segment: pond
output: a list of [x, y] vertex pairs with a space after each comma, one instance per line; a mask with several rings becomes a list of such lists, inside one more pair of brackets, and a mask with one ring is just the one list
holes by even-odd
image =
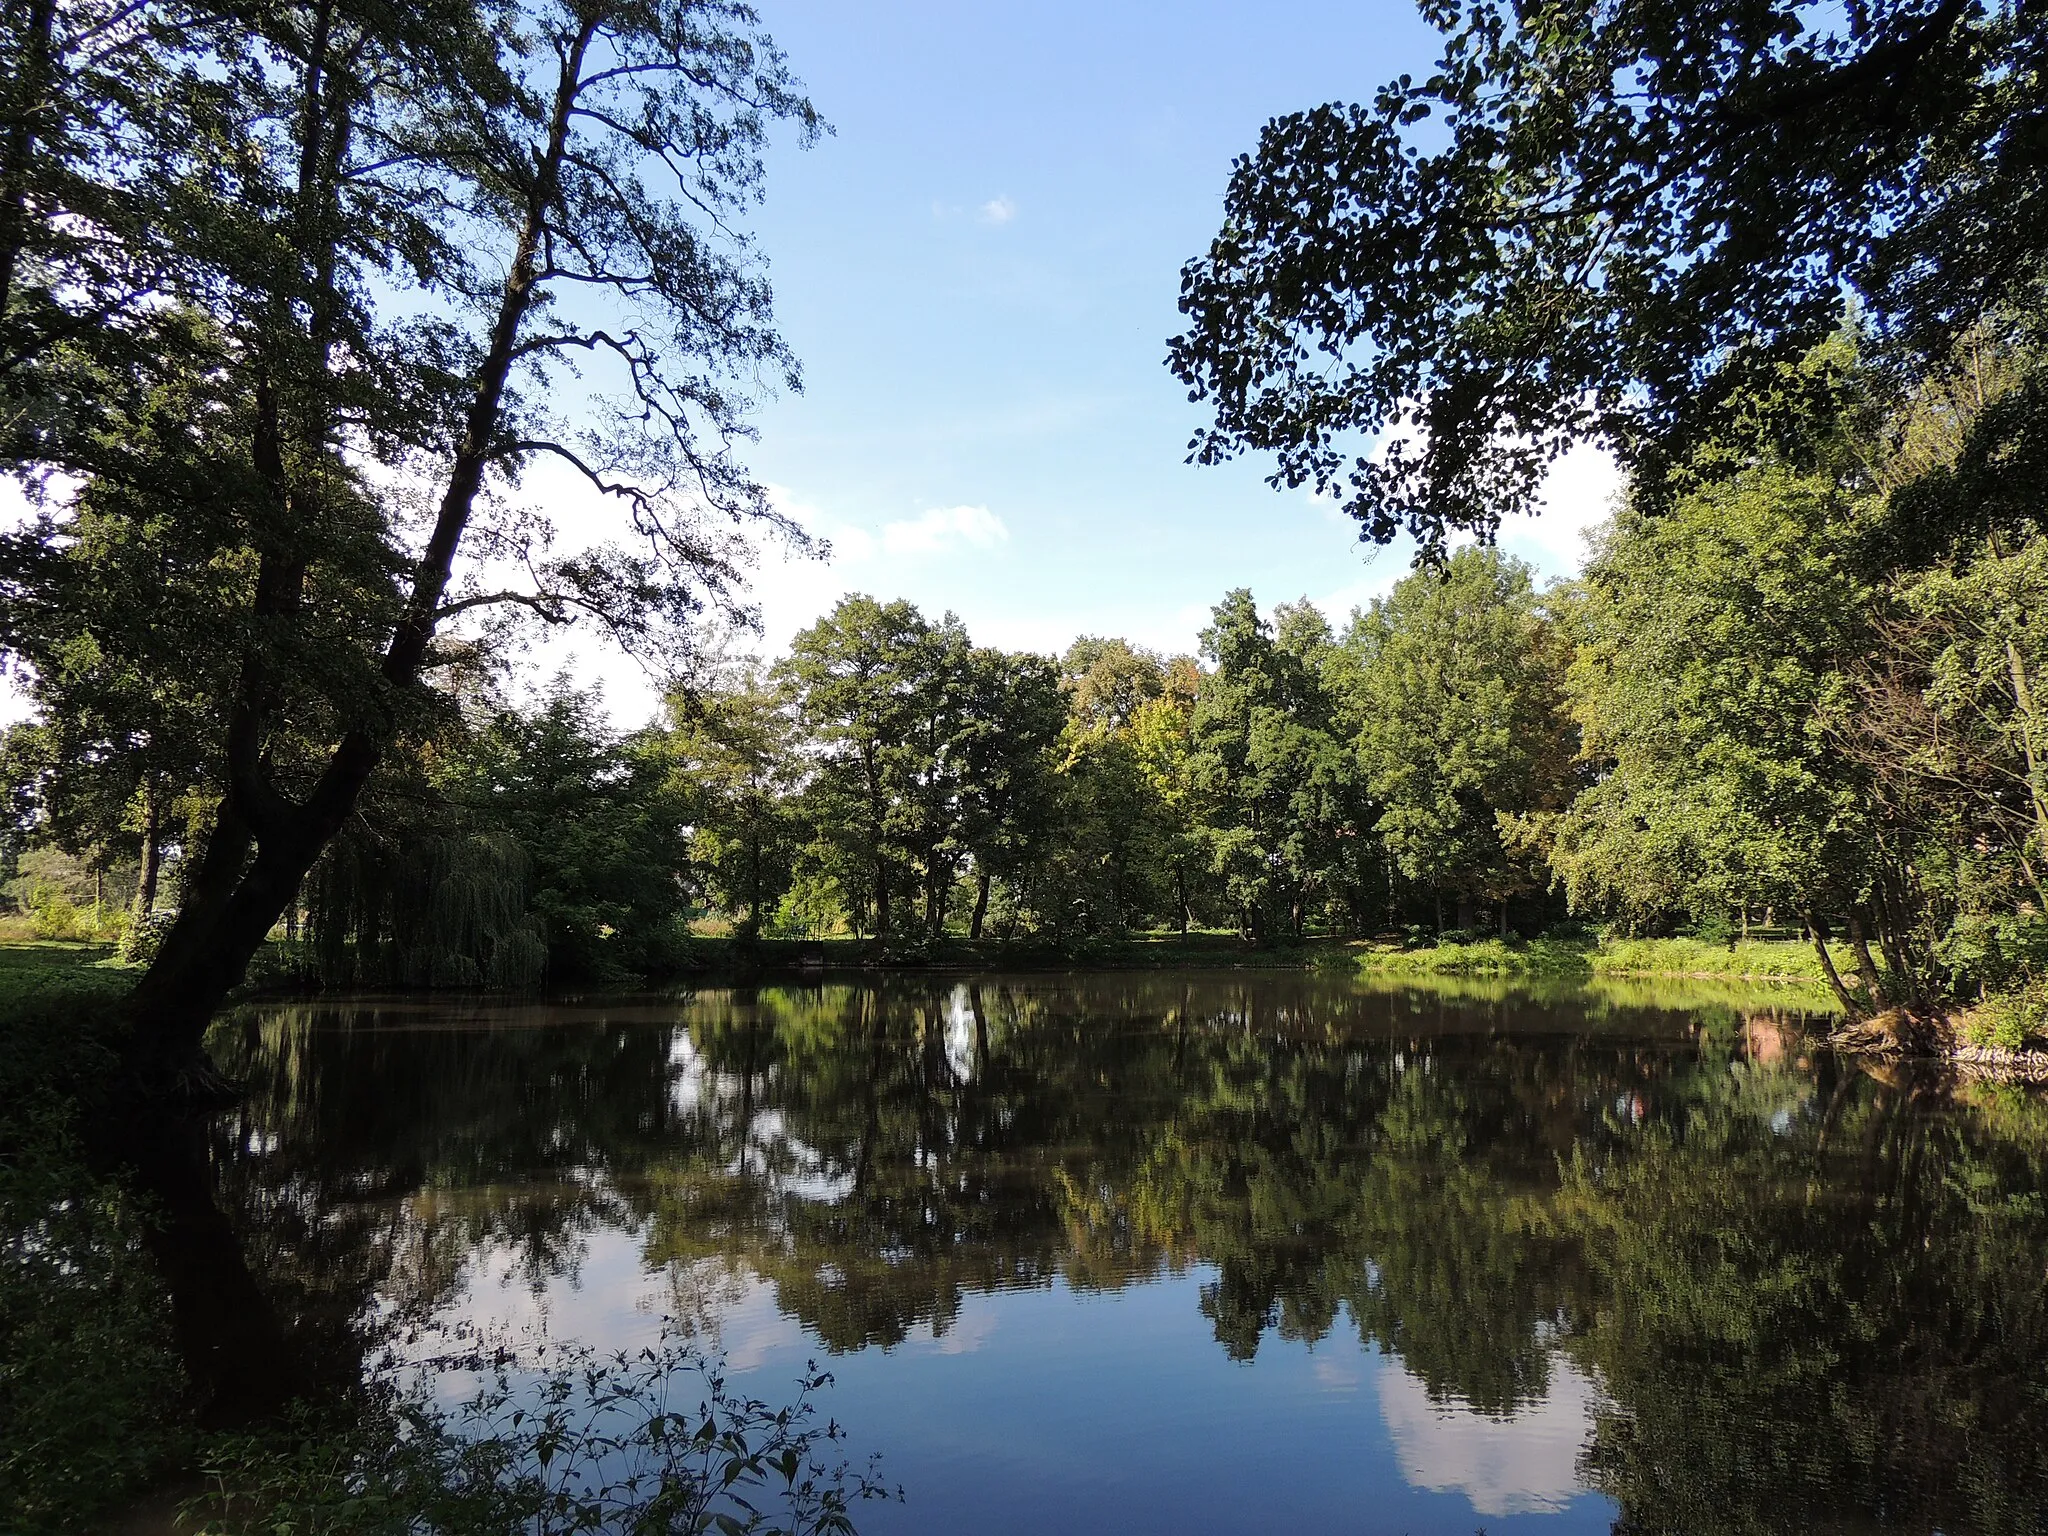
[[1799, 996], [1668, 992], [1644, 985], [1528, 992], [1478, 982], [1392, 990], [1298, 973], [897, 977], [539, 1001], [377, 999], [252, 1007], [223, 1022], [214, 1049], [256, 1092], [218, 1131], [214, 1166], [258, 1271], [300, 1316], [358, 1344], [429, 1319], [633, 1346], [673, 1319], [725, 1355], [745, 1391], [775, 1399], [812, 1359], [835, 1375], [823, 1404], [906, 1497], [858, 1510], [864, 1533], [2031, 1530], [2048, 1528], [2048, 1112], [2023, 1093], [1866, 1069], [1805, 1044]]

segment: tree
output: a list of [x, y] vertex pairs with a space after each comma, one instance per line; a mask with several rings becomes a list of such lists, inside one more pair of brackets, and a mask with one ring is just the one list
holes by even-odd
[[1355, 726], [1359, 769], [1379, 808], [1377, 835], [1400, 873], [1436, 896], [1455, 899], [1459, 928], [1472, 928], [1478, 902], [1495, 903], [1505, 932], [1507, 900], [1541, 883], [1536, 868], [1515, 835], [1516, 819], [1562, 811], [1573, 787], [1569, 766], [1575, 745], [1561, 696], [1563, 657], [1556, 630], [1535, 593], [1529, 567], [1490, 548], [1457, 550], [1441, 572], [1417, 572], [1355, 616], [1347, 636], [1345, 718]]
[[[40, 419], [47, 430], [12, 462], [120, 489], [173, 485], [175, 510], [235, 579], [195, 622], [230, 640], [211, 754], [224, 796], [173, 927], [131, 1002], [146, 1050], [178, 1067], [192, 1059], [205, 1022], [349, 813], [384, 753], [431, 711], [436, 681], [467, 649], [442, 633], [452, 619], [524, 612], [558, 623], [580, 616], [656, 654], [705, 602], [733, 604], [737, 527], [784, 524], [734, 455], [753, 378], [799, 383], [793, 361], [769, 325], [769, 291], [735, 222], [759, 193], [762, 144], [778, 118], [815, 133], [819, 123], [747, 6], [705, 0], [615, 0], [574, 8], [541, 0], [489, 17], [460, 2], [393, 10], [320, 0], [257, 18], [201, 17], [190, 31], [193, 79], [219, 82], [220, 121], [197, 162], [212, 192], [175, 253], [195, 278], [165, 293], [183, 345], [130, 383], [104, 369], [85, 380], [91, 410]], [[561, 463], [627, 516], [637, 548], [549, 555], [545, 524], [517, 512], [518, 474], [542, 457]], [[59, 500], [0, 559], [8, 601], [73, 602], [63, 580], [74, 509]], [[196, 380], [208, 403], [167, 449], [132, 430], [175, 380]], [[551, 408], [565, 369], [595, 368], [600, 386], [581, 403]], [[479, 558], [531, 579], [487, 585]]]
[[[2048, 17], [2039, 6], [1958, 0], [1891, 0], [1826, 12], [1785, 0], [1632, 0], [1591, 8], [1562, 0], [1428, 0], [1422, 12], [1447, 35], [1436, 73], [1387, 83], [1367, 105], [1330, 104], [1276, 118], [1232, 171], [1222, 228], [1206, 254], [1183, 267], [1181, 306], [1189, 328], [1169, 345], [1169, 366], [1215, 414], [1190, 449], [1205, 464], [1249, 450], [1276, 454], [1275, 483], [1340, 494], [1367, 537], [1384, 543], [1405, 526], [1434, 557], [1459, 528], [1488, 536], [1507, 512], [1535, 510], [1546, 464], [1572, 440], [1604, 442], [1652, 499], [1703, 445], [1732, 436], [1794, 441], [1836, 379], [1798, 375], [1797, 365], [1841, 324], [1845, 295], [1894, 392], [1916, 383], [1974, 328], [2038, 338], [2048, 257]], [[2048, 447], [2048, 374], [2038, 370], [1972, 436], [1977, 481], [2040, 484]], [[1926, 510], [1982, 516], [1951, 496]], [[1359, 453], [1353, 435], [1382, 436], [1377, 455]]]
[[927, 685], [930, 627], [913, 606], [901, 600], [885, 605], [866, 595], [843, 597], [830, 614], [794, 637], [789, 655], [776, 665], [775, 676], [789, 691], [816, 754], [805, 796], [825, 854], [852, 898], [857, 927], [870, 914], [873, 934], [886, 941], [893, 934], [894, 896], [905, 888], [913, 848], [909, 790], [919, 771], [914, 699]]
[[785, 697], [756, 665], [747, 663], [705, 689], [673, 692], [667, 703], [671, 724], [661, 743], [692, 822], [690, 864], [736, 922], [735, 931], [750, 937], [759, 934], [765, 915], [790, 886], [798, 829], [793, 803], [798, 773], [794, 723]]
[[1132, 725], [1139, 765], [1157, 805], [1161, 836], [1160, 854], [1171, 875], [1173, 889], [1172, 918], [1184, 937], [1188, 931], [1197, 879], [1205, 863], [1205, 850], [1195, 816], [1198, 801], [1191, 717], [1204, 679], [1194, 659], [1180, 656], [1167, 669], [1162, 693], [1139, 706]]
[[1321, 665], [1330, 641], [1327, 623], [1307, 600], [1276, 610], [1277, 630], [1260, 616], [1248, 589], [1227, 593], [1202, 635], [1202, 649], [1214, 669], [1203, 678], [1189, 718], [1189, 770], [1196, 789], [1195, 823], [1207, 851], [1208, 867], [1247, 938], [1302, 937], [1312, 901], [1342, 881], [1344, 843], [1357, 835], [1350, 792], [1355, 778], [1343, 747], [1331, 732], [1332, 708], [1322, 686]]
[[1129, 728], [1142, 705], [1162, 694], [1167, 674], [1159, 655], [1119, 638], [1080, 636], [1069, 647], [1060, 662], [1061, 677], [1068, 694], [1070, 715], [1085, 729]]
[[1869, 618], [1876, 594], [1851, 557], [1854, 500], [1830, 479], [1764, 466], [1681, 500], [1667, 517], [1623, 512], [1588, 567], [1580, 622], [1583, 638], [1567, 687], [1595, 778], [1562, 820], [1553, 860], [1575, 909], [1607, 906], [1639, 918], [1676, 906], [1726, 915], [1749, 904], [1800, 913], [1824, 935], [1828, 918], [1857, 906], [1875, 837], [1869, 811], [1869, 780], [1829, 728], [1851, 707], [1849, 671], [1871, 646]]
[[593, 699], [559, 678], [532, 710], [475, 708], [415, 751], [387, 753], [346, 828], [330, 843], [308, 880], [306, 930], [321, 978], [330, 984], [531, 986], [541, 980], [613, 982], [667, 970], [675, 958], [685, 895], [687, 799], [674, 782], [667, 744], [656, 731], [621, 737], [603, 722]]
[[1056, 830], [1059, 805], [1055, 754], [1067, 713], [1057, 669], [1047, 657], [976, 647], [970, 654], [965, 706], [967, 726], [962, 738], [961, 845], [974, 863], [975, 891], [968, 937], [981, 939], [994, 880], [1017, 881], [1033, 861], [1046, 857]]

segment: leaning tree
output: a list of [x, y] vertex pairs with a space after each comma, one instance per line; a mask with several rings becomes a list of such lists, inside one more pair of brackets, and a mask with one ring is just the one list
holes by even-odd
[[[220, 799], [208, 834], [190, 857], [178, 913], [131, 1001], [140, 1047], [176, 1072], [200, 1066], [202, 1031], [394, 745], [428, 728], [484, 635], [512, 617], [591, 622], [626, 645], [662, 653], [708, 605], [734, 610], [750, 531], [798, 538], [736, 456], [755, 395], [800, 379], [771, 322], [769, 286], [744, 228], [777, 121], [808, 139], [822, 126], [749, 6], [730, 0], [305, 0], [215, 9], [10, 3], [10, 42], [45, 83], [36, 101], [10, 90], [4, 156], [6, 460], [40, 507], [0, 548], [1, 642], [43, 679], [67, 679], [98, 655], [204, 700], [204, 770]], [[564, 550], [521, 492], [522, 477], [546, 460], [616, 516], [617, 541]]]

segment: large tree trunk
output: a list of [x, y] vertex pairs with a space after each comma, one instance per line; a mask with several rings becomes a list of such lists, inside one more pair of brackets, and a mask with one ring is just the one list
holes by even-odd
[[977, 872], [976, 895], [971, 917], [969, 940], [977, 941], [982, 938], [986, 913], [990, 897], [991, 877], [984, 868]]
[[[339, 826], [341, 817], [306, 817], [302, 825], [257, 843], [254, 859], [246, 859], [252, 841], [245, 822], [231, 803], [223, 806], [197, 879], [151, 966], [125, 1004], [134, 1032], [132, 1053], [149, 1075], [205, 1082], [209, 1076], [202, 1045], [206, 1028], [292, 901], [328, 839]], [[368, 772], [368, 765], [336, 786], [343, 813], [352, 805]]]

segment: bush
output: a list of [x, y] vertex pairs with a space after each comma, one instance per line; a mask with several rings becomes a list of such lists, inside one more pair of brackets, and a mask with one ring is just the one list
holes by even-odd
[[37, 938], [55, 941], [83, 939], [86, 935], [88, 926], [80, 909], [53, 885], [41, 884], [31, 891], [27, 903], [32, 929]]
[[2038, 914], [1964, 914], [1958, 918], [1946, 937], [1941, 957], [1950, 969], [1956, 994], [2001, 993], [2025, 994], [2037, 982], [2048, 978], [2048, 918]]
[[1973, 1043], [2013, 1051], [2025, 1049], [2032, 1042], [2048, 1036], [2048, 984], [2034, 983], [2015, 990], [1988, 993], [1980, 1005], [1965, 1017], [1965, 1034]]
[[139, 920], [130, 921], [122, 935], [117, 951], [118, 958], [125, 963], [145, 967], [153, 962], [163, 939], [176, 919], [176, 912], [158, 908]]

